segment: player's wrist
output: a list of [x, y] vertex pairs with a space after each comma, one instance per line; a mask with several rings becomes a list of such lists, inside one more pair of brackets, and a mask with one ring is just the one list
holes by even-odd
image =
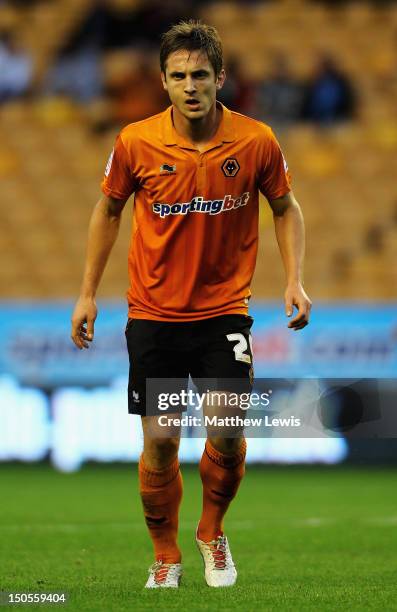
[[302, 279], [298, 277], [294, 277], [294, 278], [287, 279], [287, 287], [303, 287], [303, 283]]
[[89, 301], [95, 301], [96, 294], [94, 292], [90, 291], [81, 291], [80, 294], [79, 298], [80, 300]]

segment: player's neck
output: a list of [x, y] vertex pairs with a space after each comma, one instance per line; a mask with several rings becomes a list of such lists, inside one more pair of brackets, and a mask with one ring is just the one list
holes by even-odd
[[222, 117], [222, 109], [218, 109], [215, 103], [206, 116], [198, 120], [192, 121], [183, 116], [174, 106], [173, 111], [173, 118], [174, 126], [178, 134], [199, 148], [209, 142], [213, 138], [217, 131]]

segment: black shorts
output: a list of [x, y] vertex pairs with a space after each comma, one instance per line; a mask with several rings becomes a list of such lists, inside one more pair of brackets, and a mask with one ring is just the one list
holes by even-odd
[[252, 388], [253, 370], [252, 339], [250, 331], [253, 321], [251, 317], [243, 315], [225, 315], [193, 322], [167, 322], [129, 318], [126, 329], [126, 336], [130, 363], [128, 393], [128, 410], [130, 414], [138, 414], [142, 416], [153, 413], [151, 407], [147, 406], [146, 379], [185, 379], [187, 388], [189, 375], [199, 391], [213, 390], [241, 392], [250, 392]]

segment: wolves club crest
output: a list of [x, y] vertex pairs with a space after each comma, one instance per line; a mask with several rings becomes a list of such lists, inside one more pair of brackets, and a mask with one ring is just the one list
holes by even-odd
[[224, 161], [224, 162], [222, 166], [222, 170], [225, 176], [228, 177], [232, 177], [236, 176], [240, 169], [240, 166], [236, 158], [229, 158]]

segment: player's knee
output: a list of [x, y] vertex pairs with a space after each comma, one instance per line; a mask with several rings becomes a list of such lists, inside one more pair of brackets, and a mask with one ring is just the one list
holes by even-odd
[[165, 464], [169, 463], [177, 456], [179, 447], [179, 438], [175, 437], [165, 437], [163, 438], [153, 438], [145, 441], [145, 454], [149, 455], [151, 459], [151, 462], [156, 462], [161, 467]]
[[153, 440], [153, 443], [156, 447], [159, 452], [166, 455], [170, 455], [177, 454], [179, 446], [179, 438], [173, 437], [167, 438], [160, 438]]
[[241, 447], [242, 441], [240, 437], [229, 438], [215, 437], [209, 437], [209, 440], [212, 446], [219, 452], [224, 454], [231, 455], [238, 453]]

